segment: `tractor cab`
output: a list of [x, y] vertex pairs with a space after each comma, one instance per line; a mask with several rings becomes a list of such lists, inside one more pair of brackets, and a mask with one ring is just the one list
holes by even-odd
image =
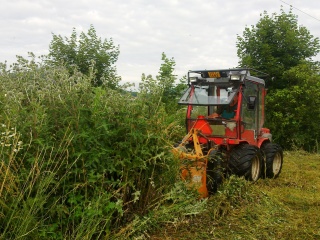
[[188, 83], [189, 87], [179, 101], [179, 104], [187, 105], [186, 127], [188, 132], [195, 127], [199, 128], [201, 132], [212, 140], [217, 144], [239, 144], [239, 142], [246, 142], [257, 146], [262, 143], [259, 140], [259, 135], [270, 132], [263, 128], [264, 120], [264, 109], [265, 83], [263, 79], [251, 76], [249, 69], [230, 69], [226, 70], [212, 70], [188, 71]]

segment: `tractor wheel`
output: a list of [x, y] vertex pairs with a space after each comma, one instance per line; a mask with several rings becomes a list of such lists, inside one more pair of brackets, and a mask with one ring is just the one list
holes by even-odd
[[209, 155], [209, 157], [207, 167], [207, 189], [210, 195], [211, 194], [216, 193], [218, 189], [222, 182], [223, 177], [222, 160], [222, 156], [221, 152], [217, 151], [211, 151]]
[[277, 178], [279, 175], [281, 171], [283, 163], [283, 151], [281, 147], [277, 144], [271, 143], [269, 142], [263, 145], [262, 144], [261, 150], [264, 156], [265, 160], [265, 168], [263, 172], [267, 178]]
[[229, 161], [229, 168], [232, 174], [234, 174], [238, 176], [243, 176], [248, 180], [252, 181], [256, 181], [260, 178], [262, 166], [262, 156], [260, 151], [259, 148], [253, 145], [245, 144], [243, 144], [236, 147], [231, 151]]

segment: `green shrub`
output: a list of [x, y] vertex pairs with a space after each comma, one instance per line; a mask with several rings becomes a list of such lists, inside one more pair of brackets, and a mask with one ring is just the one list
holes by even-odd
[[[113, 90], [104, 86], [96, 87], [92, 86], [93, 74], [84, 75], [76, 71], [71, 76], [65, 67], [49, 68], [19, 57], [18, 62], [9, 71], [3, 68], [0, 78], [0, 99], [2, 103], [0, 111], [0, 122], [13, 127], [20, 133], [19, 140], [23, 142], [22, 149], [11, 159], [15, 164], [3, 163], [2, 170], [8, 169], [15, 174], [12, 183], [5, 192], [7, 211], [2, 211], [0, 217], [1, 225], [0, 238], [8, 238], [29, 237], [35, 239], [40, 237], [51, 238], [68, 238], [72, 239], [95, 238], [102, 236], [111, 236], [119, 228], [132, 221], [136, 215], [146, 214], [161, 201], [172, 188], [178, 176], [177, 161], [172, 157], [170, 150], [173, 139], [178, 137], [183, 129], [168, 117], [155, 85], [153, 92], [142, 92], [135, 98], [121, 89]], [[14, 216], [30, 216], [20, 219], [26, 222], [16, 225]]]

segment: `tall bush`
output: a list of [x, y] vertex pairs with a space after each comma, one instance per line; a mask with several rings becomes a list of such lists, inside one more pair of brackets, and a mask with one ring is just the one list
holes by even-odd
[[[3, 168], [15, 172], [15, 182], [28, 184], [16, 188], [10, 185], [1, 192], [6, 198], [6, 206], [11, 210], [0, 215], [1, 228], [0, 237], [7, 238], [27, 237], [36, 239], [40, 236], [48, 238], [66, 238], [79, 239], [111, 235], [120, 226], [133, 220], [135, 214], [143, 214], [155, 207], [164, 194], [170, 191], [178, 175], [178, 167], [170, 152], [171, 143], [181, 129], [174, 124], [168, 124], [168, 116], [158, 95], [157, 86], [149, 94], [141, 93], [136, 98], [122, 91], [113, 90], [105, 86], [93, 87], [91, 83], [94, 78], [95, 68], [92, 64], [89, 74], [83, 74], [75, 69], [71, 76], [69, 70], [62, 66], [50, 67], [19, 57], [17, 62], [9, 71], [3, 64], [0, 79], [0, 123], [13, 127], [20, 133], [19, 141], [23, 142], [22, 148], [13, 160], [14, 165], [4, 162]], [[16, 214], [23, 211], [31, 215], [25, 228], [18, 230], [11, 220]], [[23, 187], [29, 191], [21, 191], [18, 199], [14, 198]], [[38, 206], [34, 212], [31, 206]]]

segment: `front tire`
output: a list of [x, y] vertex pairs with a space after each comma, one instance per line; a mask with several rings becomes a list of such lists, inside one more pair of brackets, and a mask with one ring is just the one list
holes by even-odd
[[277, 144], [271, 143], [269, 142], [262, 145], [261, 150], [263, 153], [265, 160], [265, 167], [266, 165], [265, 172], [265, 176], [268, 178], [277, 178], [280, 174], [282, 169], [283, 161], [283, 151], [281, 147]]
[[243, 176], [248, 180], [255, 182], [256, 181], [260, 178], [262, 166], [262, 156], [260, 151], [259, 148], [253, 145], [245, 144], [243, 144], [236, 147], [231, 151], [229, 159], [229, 168], [232, 174], [234, 174], [238, 176]]
[[210, 195], [211, 194], [216, 193], [218, 189], [222, 182], [223, 178], [222, 158], [222, 155], [220, 151], [219, 151], [214, 150], [209, 153], [208, 159], [207, 170], [207, 189]]

